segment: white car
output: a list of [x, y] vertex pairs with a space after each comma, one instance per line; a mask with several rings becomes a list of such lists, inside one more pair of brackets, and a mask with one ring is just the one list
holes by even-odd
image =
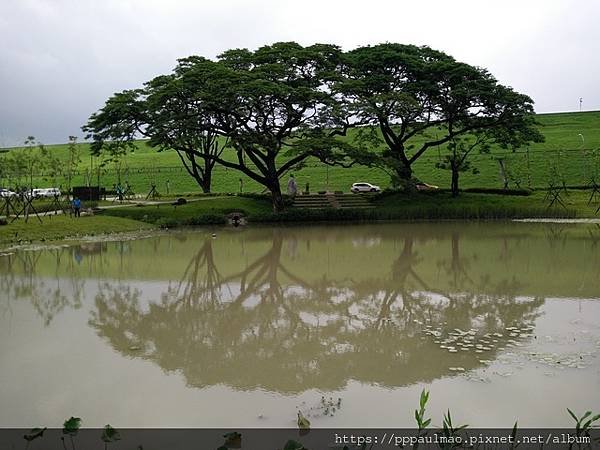
[[369, 183], [363, 182], [358, 182], [360, 183], [355, 183], [351, 186], [351, 190], [353, 193], [368, 192], [381, 192], [381, 188], [379, 186], [373, 185]]
[[37, 189], [33, 189], [32, 193], [34, 198], [51, 198], [57, 196], [61, 196], [61, 191], [57, 188], [39, 188]]

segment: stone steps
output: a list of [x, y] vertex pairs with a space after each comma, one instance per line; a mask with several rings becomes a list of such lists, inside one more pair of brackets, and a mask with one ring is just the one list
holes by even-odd
[[374, 207], [367, 196], [363, 195], [349, 194], [335, 194], [329, 193], [326, 194], [299, 195], [294, 199], [293, 207], [297, 208], [314, 209], [324, 209], [328, 208], [341, 209], [366, 209]]
[[300, 195], [295, 198], [293, 207], [296, 208], [315, 209], [332, 208], [331, 202], [330, 202], [326, 195]]

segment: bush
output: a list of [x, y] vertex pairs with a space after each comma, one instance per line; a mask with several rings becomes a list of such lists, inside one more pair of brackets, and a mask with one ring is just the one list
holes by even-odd
[[248, 193], [240, 193], [236, 195], [239, 197], [254, 199], [266, 199], [270, 200], [272, 195], [265, 193], [246, 192]]
[[220, 192], [215, 193], [213, 192], [206, 193], [202, 192], [187, 192], [185, 193], [180, 193], [179, 196], [190, 197], [215, 197], [230, 196], [235, 195], [237, 194]]
[[162, 228], [173, 228], [183, 226], [217, 225], [221, 225], [226, 223], [226, 218], [224, 215], [208, 213], [209, 214], [203, 214], [196, 217], [179, 219], [174, 217], [169, 217], [147, 218], [146, 221], [153, 223]]
[[[250, 193], [242, 193], [236, 195], [239, 197], [264, 200], [271, 202], [271, 193], [254, 193], [248, 192]], [[282, 194], [283, 202], [286, 207], [291, 206], [294, 202], [294, 198], [286, 194]]]
[[412, 178], [408, 179], [400, 178], [396, 175], [392, 175], [391, 182], [392, 190], [397, 192], [412, 193], [417, 192], [416, 185], [421, 183], [421, 180], [413, 176]]
[[308, 222], [337, 221], [352, 221], [377, 220], [378, 216], [374, 209], [335, 209], [331, 208], [321, 209], [309, 209], [296, 208], [286, 210], [280, 213], [275, 213], [253, 214], [248, 219], [253, 222]]
[[404, 194], [405, 194], [405, 191], [399, 188], [386, 188], [381, 191], [381, 192], [376, 194], [376, 198], [380, 199], [388, 197], [393, 195]]
[[504, 195], [527, 196], [532, 194], [532, 190], [526, 189], [512, 189], [490, 188], [467, 188], [460, 191], [474, 193], [493, 194]]
[[193, 226], [202, 225], [217, 225], [226, 224], [226, 219], [225, 215], [218, 214], [214, 214], [208, 213], [210, 214], [204, 214], [200, 216], [189, 219], [182, 221], [182, 225], [195, 225]]
[[159, 217], [155, 222], [156, 225], [160, 228], [164, 229], [178, 227], [179, 223], [175, 218], [163, 217]]

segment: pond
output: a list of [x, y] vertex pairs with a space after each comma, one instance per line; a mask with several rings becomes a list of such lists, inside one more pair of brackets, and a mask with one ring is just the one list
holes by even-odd
[[150, 427], [294, 427], [298, 409], [311, 420], [313, 427], [379, 427], [412, 426], [419, 395], [423, 388], [431, 391], [428, 409], [435, 425], [449, 407], [456, 421], [474, 426], [511, 426], [518, 418], [520, 426], [572, 426], [566, 407], [580, 413], [600, 405], [600, 228], [597, 224], [454, 223], [382, 224], [332, 226], [221, 228], [165, 232], [113, 241], [96, 240], [15, 251], [0, 255], [0, 424], [5, 427], [58, 426], [72, 414], [83, 418], [85, 426]]

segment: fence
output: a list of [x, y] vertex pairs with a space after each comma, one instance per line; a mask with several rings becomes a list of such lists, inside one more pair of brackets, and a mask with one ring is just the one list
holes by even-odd
[[[498, 160], [505, 160], [511, 172], [512, 182], [523, 186], [536, 187], [544, 187], [550, 167], [560, 159], [567, 184], [578, 185], [585, 185], [591, 171], [596, 170], [590, 162], [590, 158], [600, 159], [600, 151], [578, 148], [549, 150], [541, 149], [520, 150], [516, 152], [508, 151], [495, 151], [489, 154], [473, 153], [469, 158], [473, 166], [477, 167], [480, 173], [476, 175], [468, 173], [461, 175], [461, 184], [465, 187], [501, 187], [503, 182]], [[128, 182], [140, 193], [150, 189], [151, 184], [156, 184], [161, 193], [183, 192], [198, 190], [198, 186], [182, 165], [170, 165], [155, 166], [130, 166], [125, 168], [107, 167], [89, 169], [82, 167], [71, 173], [71, 184], [85, 185], [89, 184], [110, 187], [115, 184]], [[306, 183], [310, 184], [313, 191], [324, 188], [346, 189], [352, 182], [365, 181], [379, 183], [385, 186], [389, 183], [389, 176], [384, 171], [357, 166], [351, 169], [328, 166], [315, 160], [308, 160], [298, 169], [294, 169], [298, 183], [302, 189]], [[213, 172], [213, 191], [218, 192], [259, 191], [263, 188], [240, 172], [217, 165]], [[449, 171], [435, 168], [436, 163], [441, 161], [447, 153], [447, 149], [434, 147], [419, 158], [415, 164], [415, 175], [426, 181], [444, 185], [449, 184]], [[32, 175], [35, 188], [50, 183], [58, 187], [67, 185], [67, 173], [57, 175], [42, 171]], [[30, 175], [21, 174], [21, 177], [5, 177], [0, 181], [0, 185], [13, 186], [16, 180], [29, 180]], [[248, 168], [255, 169], [255, 165], [249, 163]]]

